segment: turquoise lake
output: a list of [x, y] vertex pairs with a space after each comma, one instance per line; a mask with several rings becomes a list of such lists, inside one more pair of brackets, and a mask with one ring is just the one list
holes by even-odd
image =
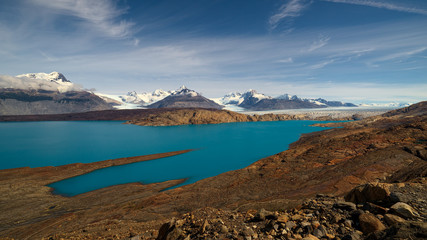
[[270, 122], [233, 123], [209, 125], [196, 125], [161, 127], [147, 127], [124, 124], [119, 121], [83, 121], [79, 122], [26, 122], [0, 123], [0, 169], [5, 169], [29, 166], [30, 167], [55, 166], [79, 162], [86, 163], [110, 159], [167, 152], [188, 149], [196, 149], [195, 151], [172, 157], [106, 168], [51, 184], [55, 193], [71, 196], [109, 186], [132, 182], [150, 183], [187, 178], [187, 184], [228, 171], [243, 168], [260, 159], [287, 150], [289, 144], [297, 140], [302, 134], [326, 129], [309, 126], [315, 123], [325, 123], [317, 121], [292, 121]]

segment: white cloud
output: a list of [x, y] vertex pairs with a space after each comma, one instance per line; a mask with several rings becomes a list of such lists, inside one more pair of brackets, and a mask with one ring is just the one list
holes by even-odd
[[86, 21], [86, 22], [90, 27], [99, 31], [111, 37], [117, 37], [122, 38], [131, 36], [133, 32], [132, 30], [133, 22], [116, 19], [120, 17], [127, 11], [124, 9], [120, 9], [115, 6], [112, 1], [106, 0], [54, 0], [56, 1], [48, 0], [30, 0], [34, 3], [43, 7], [55, 10], [55, 13], [77, 17]]
[[400, 5], [394, 4], [387, 2], [383, 2], [368, 0], [322, 0], [325, 1], [337, 3], [351, 4], [356, 5], [360, 5], [378, 8], [386, 9], [396, 11], [412, 13], [427, 15], [427, 10], [419, 8], [402, 6]]
[[271, 29], [275, 29], [280, 23], [282, 20], [295, 18], [301, 15], [301, 12], [308, 7], [311, 3], [311, 1], [303, 0], [291, 0], [284, 4], [279, 8], [278, 12], [270, 17], [269, 22]]

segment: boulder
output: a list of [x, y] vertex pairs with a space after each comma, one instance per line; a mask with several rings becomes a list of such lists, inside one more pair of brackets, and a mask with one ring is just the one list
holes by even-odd
[[361, 229], [364, 234], [368, 234], [373, 232], [385, 230], [387, 228], [381, 222], [381, 221], [372, 214], [370, 213], [364, 213], [359, 216], [359, 221]]
[[353, 189], [347, 194], [344, 197], [347, 202], [360, 203], [371, 202], [375, 203], [382, 202], [388, 200], [388, 199], [390, 195], [389, 184], [381, 183], [368, 183], [370, 184], [361, 185]]
[[413, 218], [417, 216], [418, 214], [412, 207], [407, 204], [402, 202], [399, 202], [391, 206], [391, 208], [390, 208], [392, 212], [397, 214], [397, 215], [402, 217], [406, 219], [409, 218]]

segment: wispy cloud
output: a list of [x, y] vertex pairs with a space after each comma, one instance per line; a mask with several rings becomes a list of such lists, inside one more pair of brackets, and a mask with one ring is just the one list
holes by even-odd
[[323, 0], [323, 1], [347, 4], [360, 5], [378, 8], [386, 9], [396, 11], [412, 13], [427, 15], [427, 10], [419, 8], [412, 7], [408, 7], [400, 5], [387, 2], [383, 2], [368, 0]]
[[130, 37], [133, 33], [132, 28], [134, 24], [133, 22], [119, 19], [122, 15], [126, 13], [126, 9], [118, 8], [112, 1], [106, 0], [92, 0], [88, 1], [84, 0], [59, 0], [55, 1], [47, 0], [30, 0], [34, 3], [43, 7], [54, 10], [58, 13], [64, 15], [73, 16], [84, 20], [84, 23], [88, 25], [89, 27], [97, 30], [111, 37], [120, 37], [118, 38]]
[[291, 20], [301, 15], [302, 11], [308, 7], [311, 3], [311, 1], [309, 0], [291, 0], [284, 4], [283, 4], [275, 14], [271, 16], [269, 20], [270, 28], [274, 29], [279, 25], [281, 21], [286, 20], [290, 21]]
[[306, 51], [309, 52], [315, 51], [316, 50], [324, 46], [329, 42], [330, 38], [331, 37], [324, 36], [320, 36], [319, 39], [313, 42]]
[[[372, 59], [366, 63], [367, 66], [375, 68], [379, 68], [381, 63], [382, 64], [383, 64], [390, 61], [396, 60], [400, 60], [402, 61], [412, 57], [427, 50], [427, 47], [423, 47], [419, 48], [390, 54], [382, 56], [383, 57], [377, 57]], [[413, 70], [426, 68], [424, 67], [411, 67], [404, 69], [406, 70], [410, 69]]]
[[326, 66], [335, 62], [335, 59], [330, 59], [323, 61], [319, 63], [312, 65], [310, 68], [314, 70], [316, 69], [320, 69], [325, 67]]
[[290, 58], [281, 59], [276, 62], [278, 63], [293, 63], [294, 62], [292, 57], [288, 57]]
[[405, 51], [392, 54], [386, 55], [386, 56], [375, 59], [375, 62], [389, 61], [390, 60], [402, 58], [407, 58], [412, 56], [423, 52], [427, 50], [427, 47], [421, 47], [423, 48], [418, 48], [413, 50]]

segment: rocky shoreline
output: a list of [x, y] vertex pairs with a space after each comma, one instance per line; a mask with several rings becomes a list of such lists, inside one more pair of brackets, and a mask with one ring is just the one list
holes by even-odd
[[318, 116], [313, 116], [309, 114], [274, 114], [270, 113], [264, 114], [252, 114], [254, 115], [233, 112], [226, 110], [196, 109], [177, 109], [175, 110], [162, 112], [158, 114], [150, 114], [146, 116], [129, 121], [126, 123], [143, 126], [170, 126], [183, 125], [206, 124], [233, 123], [231, 122], [253, 122], [276, 121], [299, 120], [308, 120], [327, 121], [334, 120], [336, 121], [362, 119], [362, 115], [352, 114], [354, 115], [343, 117], [332, 117], [328, 115]]
[[291, 114], [274, 114], [270, 113], [262, 114], [249, 114], [239, 113], [227, 110], [191, 108], [186, 109], [165, 108], [161, 109], [145, 109], [123, 110], [114, 110], [98, 111], [79, 113], [44, 115], [22, 115], [0, 116], [0, 122], [27, 121], [107, 121], [112, 120], [127, 121], [127, 123], [145, 126], [169, 126], [180, 125], [203, 124], [214, 124], [236, 122], [278, 121], [295, 120], [316, 120], [320, 121], [335, 120], [352, 120], [361, 119], [367, 116], [363, 112], [350, 115], [346, 114], [327, 114], [315, 115], [308, 113], [301, 114], [296, 112]]

